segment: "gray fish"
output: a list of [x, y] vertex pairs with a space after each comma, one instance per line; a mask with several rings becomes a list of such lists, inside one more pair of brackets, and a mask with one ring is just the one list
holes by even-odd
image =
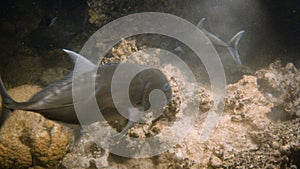
[[172, 50], [173, 52], [178, 53], [184, 54], [184, 51], [178, 42], [176, 40], [175, 45], [176, 47]]
[[205, 20], [205, 18], [202, 18], [197, 25], [198, 28], [203, 31], [213, 44], [218, 46], [225, 47], [229, 50], [230, 53], [233, 58], [238, 64], [242, 64], [239, 53], [238, 52], [237, 47], [239, 42], [245, 31], [244, 30], [240, 31], [231, 38], [227, 43], [212, 33], [208, 31], [203, 27], [203, 23]]
[[[98, 66], [94, 64], [82, 56], [72, 51], [64, 50], [71, 57], [74, 62], [77, 61], [78, 67], [77, 72], [73, 72], [59, 80], [49, 85], [25, 102], [17, 102], [9, 96], [0, 77], [0, 90], [2, 98], [3, 115], [0, 118], [0, 127], [7, 116], [8, 112], [16, 109], [37, 112], [45, 117], [53, 120], [76, 124], [80, 123], [79, 122], [73, 105], [87, 103], [89, 99], [77, 103], [73, 102], [72, 94], [72, 90], [83, 90], [87, 87], [84, 82], [90, 78], [95, 77], [95, 92], [90, 94], [91, 98], [96, 95], [97, 102], [102, 113], [110, 113], [111, 109], [116, 109], [111, 94], [111, 85], [113, 74], [120, 63], [115, 63]], [[172, 97], [171, 87], [170, 86], [167, 78], [160, 70], [152, 68], [153, 69], [147, 69], [137, 74], [130, 83], [129, 92], [129, 97], [132, 104], [136, 107], [141, 107], [143, 111], [148, 109], [150, 104], [148, 98], [150, 92], [154, 89], [159, 89], [163, 91], [168, 101], [170, 102]], [[73, 74], [79, 80], [83, 82], [79, 87], [72, 87], [72, 80]], [[87, 110], [86, 120], [85, 118], [84, 121], [89, 124], [95, 122], [95, 117], [89, 115]], [[121, 133], [125, 134], [126, 132], [135, 122], [128, 120], [128, 123]], [[97, 72], [97, 75], [92, 75], [91, 72]], [[128, 109], [129, 118], [131, 117], [130, 110]], [[120, 105], [127, 103], [125, 101]]]
[[48, 25], [48, 27], [52, 27], [56, 25], [57, 23], [57, 17], [54, 17], [54, 19], [53, 17]]

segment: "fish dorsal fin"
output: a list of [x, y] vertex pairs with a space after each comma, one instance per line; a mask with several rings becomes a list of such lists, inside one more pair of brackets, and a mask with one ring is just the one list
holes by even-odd
[[97, 65], [96, 65], [81, 55], [73, 51], [67, 50], [68, 49], [63, 49], [63, 51], [67, 53], [73, 61], [75, 64], [76, 62], [76, 72], [74, 72], [75, 74], [78, 73], [82, 73], [86, 72], [91, 71], [97, 68]]
[[203, 24], [206, 19], [207, 18], [203, 18], [198, 22], [197, 27], [201, 29], [201, 30], [204, 29]]
[[207, 18], [202, 18], [197, 25], [198, 28], [205, 33], [205, 34], [209, 39], [211, 42], [212, 43], [215, 45], [223, 47], [227, 47], [227, 43], [225, 42], [217, 36], [205, 29], [203, 24], [206, 19]]

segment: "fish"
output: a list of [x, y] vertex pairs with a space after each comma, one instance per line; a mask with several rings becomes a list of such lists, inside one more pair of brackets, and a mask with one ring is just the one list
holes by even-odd
[[184, 51], [181, 46], [175, 46], [177, 47], [172, 50], [173, 52], [182, 53], [183, 55]]
[[[75, 52], [65, 49], [62, 50], [70, 56], [74, 63], [76, 62], [78, 67], [61, 79], [50, 84], [34, 95], [27, 101], [23, 102], [18, 102], [10, 97], [0, 77], [0, 91], [2, 99], [2, 108], [4, 113], [3, 117], [0, 117], [0, 121], [3, 123], [7, 117], [8, 112], [13, 113], [13, 110], [23, 110], [35, 112], [40, 114], [47, 118], [52, 120], [74, 124], [79, 124], [79, 120], [77, 117], [75, 110], [74, 105], [86, 103], [95, 96], [99, 107], [102, 113], [111, 113], [110, 110], [116, 108], [112, 98], [111, 87], [113, 74], [120, 63], [111, 63], [98, 66], [79, 54]], [[150, 68], [138, 73], [131, 81], [129, 89], [129, 97], [131, 102], [134, 107], [138, 107], [146, 111], [150, 106], [148, 97], [150, 92], [155, 89], [159, 89], [163, 91], [169, 104], [172, 99], [172, 90], [168, 80], [164, 73], [160, 70], [155, 68]], [[83, 90], [88, 86], [84, 82], [93, 77], [95, 80], [95, 91], [89, 94], [90, 98], [78, 102], [74, 102], [72, 96], [72, 91]], [[128, 107], [129, 120], [121, 133], [127, 133], [127, 130], [133, 126], [134, 122], [131, 114], [134, 113]], [[96, 122], [95, 117], [89, 116], [87, 111], [87, 115], [85, 120], [86, 124], [90, 124]], [[72, 77], [83, 82], [80, 86], [76, 87], [72, 86]], [[129, 106], [123, 104], [128, 103], [121, 100], [121, 106]], [[94, 74], [90, 72], [97, 72]], [[0, 122], [0, 128], [2, 125]]]
[[55, 17], [51, 19], [49, 25], [48, 23], [48, 27], [52, 27], [56, 25], [57, 23], [57, 18], [59, 17]]
[[204, 28], [203, 24], [206, 19], [207, 18], [203, 18], [198, 22], [197, 26], [200, 30], [204, 32], [205, 34], [213, 44], [218, 46], [225, 47], [226, 47], [233, 58], [238, 64], [242, 65], [242, 62], [239, 54], [237, 49], [238, 47], [239, 42], [241, 39], [245, 31], [243, 30], [242, 30], [237, 33], [227, 42], [219, 38], [219, 37], [208, 31]]
[[177, 41], [175, 43], [175, 47], [172, 51], [172, 52], [184, 54], [184, 50], [183, 49]]

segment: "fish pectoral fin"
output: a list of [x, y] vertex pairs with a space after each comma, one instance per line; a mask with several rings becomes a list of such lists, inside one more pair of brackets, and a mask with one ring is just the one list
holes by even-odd
[[133, 126], [135, 122], [134, 122], [130, 120], [129, 119], [126, 125], [122, 130], [121, 132], [113, 136], [113, 138], [114, 138], [120, 141], [120, 140], [126, 136], [128, 132], [129, 129]]
[[135, 122], [134, 122], [130, 120], [129, 119], [126, 125], [118, 135], [119, 135], [123, 137], [127, 134], [128, 130], [133, 126]]
[[125, 136], [130, 128], [137, 122], [140, 120], [143, 115], [143, 112], [140, 111], [135, 108], [130, 108], [128, 109], [129, 117], [128, 121], [126, 125], [118, 135], [121, 138]]

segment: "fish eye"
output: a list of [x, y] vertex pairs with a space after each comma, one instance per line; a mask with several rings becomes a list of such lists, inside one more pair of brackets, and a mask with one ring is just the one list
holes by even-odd
[[164, 83], [163, 90], [163, 91], [167, 91], [171, 89], [170, 85], [168, 84], [170, 83], [166, 83], [165, 85]]

